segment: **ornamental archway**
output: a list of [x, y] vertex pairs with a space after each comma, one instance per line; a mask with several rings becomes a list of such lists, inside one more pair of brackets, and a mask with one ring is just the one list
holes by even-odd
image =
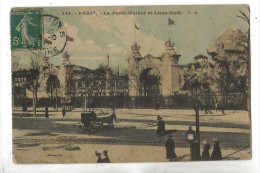
[[57, 76], [55, 75], [50, 75], [47, 80], [47, 85], [46, 92], [49, 93], [51, 101], [52, 99], [53, 101], [54, 97], [57, 98], [59, 94], [60, 82]]
[[143, 71], [140, 75], [140, 79], [139, 80], [142, 88], [141, 89], [141, 95], [147, 97], [156, 97], [161, 94], [161, 78], [160, 74], [158, 70], [153, 68], [148, 68], [144, 70]]
[[[161, 55], [156, 57], [149, 54], [145, 56], [141, 56], [140, 51], [140, 46], [135, 42], [132, 48], [132, 53], [128, 60], [129, 87], [129, 96], [145, 96], [148, 94], [152, 94], [156, 93], [163, 96], [168, 96], [180, 90], [179, 83], [179, 67], [178, 62], [180, 55], [176, 54], [173, 48], [174, 44], [170, 39], [164, 44], [166, 48]], [[155, 71], [160, 75], [156, 77], [150, 73]], [[153, 84], [148, 82], [152, 82], [152, 78], [156, 79]], [[154, 90], [150, 89], [153, 87], [157, 89]], [[143, 86], [145, 82], [146, 86]]]

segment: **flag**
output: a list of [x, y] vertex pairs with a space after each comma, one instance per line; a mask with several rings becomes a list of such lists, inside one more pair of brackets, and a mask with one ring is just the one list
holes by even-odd
[[135, 29], [139, 30], [140, 28], [141, 27], [137, 27], [136, 23], [134, 23], [135, 27]]
[[66, 39], [67, 37], [67, 41], [69, 41], [73, 42], [75, 40], [71, 37], [67, 36]]
[[168, 23], [168, 25], [173, 25], [174, 23], [174, 21], [173, 20], [169, 18]]
[[53, 43], [51, 41], [45, 38], [44, 41], [44, 45], [47, 44], [47, 45], [51, 45]]

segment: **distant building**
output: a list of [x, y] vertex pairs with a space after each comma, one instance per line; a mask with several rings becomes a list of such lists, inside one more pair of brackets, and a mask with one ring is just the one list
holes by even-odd
[[[43, 57], [39, 65], [39, 69], [22, 70], [14, 71], [12, 75], [13, 91], [13, 96], [14, 104], [21, 106], [24, 99], [29, 99], [33, 98], [33, 91], [32, 87], [33, 83], [38, 83], [37, 91], [37, 99], [39, 100], [43, 99], [51, 104], [57, 103], [62, 105], [67, 104], [71, 105], [78, 100], [79, 103], [83, 100], [80, 98], [87, 98], [87, 102], [92, 102], [93, 97], [125, 96], [129, 95], [128, 94], [128, 79], [127, 75], [121, 76], [117, 73], [118, 74], [113, 74], [111, 69], [107, 67], [103, 67], [99, 69], [93, 70], [84, 67], [71, 64], [69, 60], [70, 55], [66, 53], [62, 56], [63, 58], [62, 63], [58, 66], [54, 66], [49, 63], [47, 58]], [[16, 101], [20, 99], [20, 101]]]

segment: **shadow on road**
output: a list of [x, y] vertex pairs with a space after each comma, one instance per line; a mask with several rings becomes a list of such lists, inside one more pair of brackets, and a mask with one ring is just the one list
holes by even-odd
[[[81, 139], [58, 139], [60, 136], [56, 139], [51, 139], [56, 143], [61, 143], [68, 142], [79, 143], [110, 144], [141, 145], [146, 145], [163, 146], [167, 137], [165, 136], [161, 137], [157, 137], [156, 132], [156, 127], [147, 129], [143, 128], [128, 128], [125, 126], [121, 126], [113, 128], [105, 127], [101, 130], [95, 133], [83, 132], [78, 132], [76, 128], [76, 122], [80, 119], [52, 118], [48, 119], [42, 118], [31, 118], [13, 117], [13, 129], [24, 130], [35, 130], [40, 132], [35, 133], [27, 134], [27, 136], [40, 136], [47, 135], [45, 136], [55, 137], [56, 133], [61, 133], [62, 135], [71, 134], [85, 134], [86, 136]], [[248, 133], [217, 132], [209, 132], [201, 131], [201, 141], [205, 139], [211, 142], [213, 137], [219, 139], [221, 147], [240, 148], [244, 147], [250, 143], [250, 134]], [[173, 138], [176, 144], [176, 147], [188, 147], [189, 144], [186, 141], [186, 130], [167, 129], [167, 134], [173, 134]], [[247, 128], [243, 125], [238, 125], [226, 123], [210, 123], [212, 122], [204, 123], [202, 121], [201, 126], [224, 127], [229, 126], [241, 128]], [[149, 123], [155, 123], [155, 121], [149, 120], [127, 119], [118, 119], [119, 122], [138, 122], [148, 126]], [[187, 129], [191, 122], [171, 121], [166, 121], [166, 124], [177, 125], [187, 125]], [[14, 142], [19, 140], [14, 138]], [[99, 138], [93, 137], [90, 136], [96, 136]]]
[[[218, 127], [233, 128], [250, 129], [250, 125], [244, 124], [239, 124], [219, 122], [200, 122], [200, 126], [213, 127]], [[170, 125], [180, 125], [195, 126], [195, 121], [166, 121], [165, 119], [165, 124]], [[150, 124], [156, 122], [153, 120], [135, 119], [120, 119], [120, 121], [127, 122], [138, 122]]]

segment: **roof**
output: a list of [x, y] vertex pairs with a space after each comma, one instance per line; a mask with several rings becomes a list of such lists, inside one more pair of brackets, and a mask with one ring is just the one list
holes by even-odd
[[238, 29], [229, 29], [217, 40], [213, 47], [211, 47], [208, 51], [209, 54], [216, 54], [220, 48], [224, 48], [224, 50], [229, 51], [240, 52], [244, 52], [246, 48], [247, 44], [247, 39], [245, 35]]

